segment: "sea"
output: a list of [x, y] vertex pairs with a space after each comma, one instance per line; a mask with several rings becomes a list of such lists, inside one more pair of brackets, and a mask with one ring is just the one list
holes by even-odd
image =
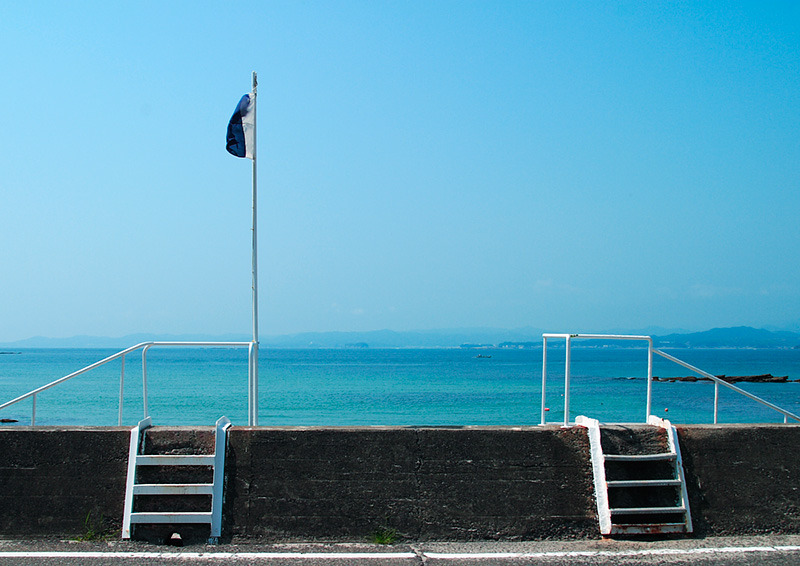
[[[259, 359], [259, 426], [525, 426], [541, 424], [542, 384], [542, 349], [369, 349], [261, 349]], [[210, 425], [223, 414], [237, 425], [248, 425], [247, 348], [153, 348], [147, 354], [147, 381], [149, 412], [155, 425]], [[573, 348], [569, 392], [569, 421], [582, 414], [607, 422], [644, 422], [646, 413], [647, 347]], [[118, 359], [36, 395], [36, 425], [117, 426], [122, 363]], [[116, 353], [106, 349], [26, 349], [0, 352], [0, 404]], [[671, 349], [666, 352], [713, 375], [776, 375], [800, 380], [800, 349]], [[714, 384], [709, 382], [654, 382], [652, 393], [652, 413], [669, 419], [674, 423], [713, 423]], [[780, 423], [783, 416], [720, 386], [719, 423]], [[565, 350], [547, 347], [546, 423], [559, 424], [565, 420]], [[141, 353], [126, 355], [123, 382], [123, 425], [133, 425], [143, 417], [143, 385]], [[739, 383], [739, 387], [796, 414], [800, 414], [800, 383]], [[30, 398], [0, 411], [4, 427], [29, 425], [34, 405]], [[655, 355], [653, 374], [660, 377], [686, 377], [692, 372]]]

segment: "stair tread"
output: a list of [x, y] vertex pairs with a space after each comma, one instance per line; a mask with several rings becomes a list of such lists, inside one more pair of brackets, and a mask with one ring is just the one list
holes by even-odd
[[691, 532], [685, 523], [641, 523], [639, 524], [612, 524], [609, 534], [663, 534], [672, 533], [674, 534]]
[[212, 516], [212, 512], [135, 512], [130, 514], [130, 522], [133, 524], [141, 524], [145, 523], [154, 524], [187, 523], [210, 523]]
[[681, 522], [664, 522], [662, 523], [612, 523], [612, 527], [650, 527], [661, 526], [682, 527], [686, 527], [685, 523]]
[[137, 455], [136, 460], [136, 465], [172, 465], [176, 466], [183, 465], [202, 465], [206, 466], [213, 465], [215, 459], [215, 455]]
[[171, 484], [164, 483], [160, 484], [135, 484], [133, 487], [133, 495], [213, 495], [213, 483], [191, 483]]
[[676, 460], [676, 453], [669, 453], [646, 454], [604, 454], [605, 461], [659, 461]]
[[633, 487], [664, 486], [681, 486], [681, 480], [672, 478], [666, 479], [651, 479], [629, 480], [611, 480], [607, 481], [607, 486], [610, 488]]
[[610, 511], [612, 515], [617, 514], [621, 515], [634, 514], [659, 514], [678, 513], [682, 513], [686, 511], [685, 506], [677, 506], [673, 507], [643, 507], [621, 508], [611, 508]]

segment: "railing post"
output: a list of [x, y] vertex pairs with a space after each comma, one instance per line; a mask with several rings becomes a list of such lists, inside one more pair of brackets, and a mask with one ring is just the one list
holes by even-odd
[[31, 426], [35, 426], [36, 414], [36, 406], [37, 398], [36, 394], [33, 394], [32, 399], [32, 409]]
[[254, 360], [254, 351], [256, 347], [255, 342], [250, 342], [248, 349], [248, 426], [256, 426], [257, 418], [257, 389]]
[[253, 371], [253, 389], [252, 393], [253, 397], [253, 417], [251, 426], [258, 426], [258, 406], [259, 398], [258, 375], [258, 342], [253, 342], [253, 359], [252, 363]]
[[564, 427], [569, 426], [569, 402], [570, 380], [571, 346], [571, 336], [567, 336], [565, 345], [566, 347], [565, 370], [565, 380], [564, 403]]
[[252, 426], [252, 417], [253, 413], [252, 400], [252, 374], [253, 370], [252, 363], [252, 355], [253, 343], [251, 342], [248, 347], [248, 393], [247, 402], [248, 414], [248, 426]]
[[147, 352], [150, 347], [149, 343], [148, 345], [144, 346], [142, 353], [142, 365], [143, 387], [143, 400], [144, 418], [146, 419], [149, 415], [148, 397], [147, 390], [147, 365], [146, 358]]
[[653, 350], [652, 338], [648, 338], [648, 361], [647, 384], [646, 407], [646, 414], [645, 423], [647, 423], [651, 414], [652, 406], [652, 394]]
[[547, 337], [543, 337], [543, 357], [542, 380], [541, 405], [541, 425], [546, 425], [546, 388], [547, 366]]
[[718, 411], [719, 389], [719, 383], [715, 381], [715, 385], [714, 408], [714, 418], [713, 420], [714, 424], [718, 424]]
[[121, 366], [120, 385], [119, 398], [118, 421], [118, 426], [122, 426], [123, 418], [123, 399], [124, 385], [125, 363], [125, 356], [124, 353], [121, 357]]

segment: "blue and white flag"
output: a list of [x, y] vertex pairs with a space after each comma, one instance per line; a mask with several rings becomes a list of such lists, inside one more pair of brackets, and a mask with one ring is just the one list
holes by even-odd
[[237, 157], [254, 159], [255, 145], [255, 97], [253, 93], [249, 93], [244, 95], [239, 102], [228, 125], [227, 132], [227, 143], [226, 148], [228, 152]]

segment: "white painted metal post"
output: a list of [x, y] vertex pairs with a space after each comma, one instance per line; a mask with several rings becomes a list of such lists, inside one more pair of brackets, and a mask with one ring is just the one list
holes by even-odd
[[259, 353], [258, 342], [255, 342], [253, 349], [253, 390], [252, 394], [253, 400], [253, 414], [251, 426], [258, 426], [258, 393], [259, 389], [258, 382], [258, 355]]
[[714, 424], [718, 424], [718, 411], [719, 389], [719, 383], [715, 382], [714, 406], [714, 421], [713, 419]]
[[253, 348], [253, 342], [251, 341], [248, 346], [248, 416], [248, 425], [251, 425], [252, 421], [253, 409], [253, 394], [252, 396], [253, 388], [253, 364], [252, 360]]
[[35, 393], [32, 397], [33, 397], [32, 402], [32, 409], [31, 426], [35, 426], [36, 414], [36, 407], [37, 397]]
[[566, 349], [565, 372], [564, 408], [564, 426], [569, 426], [569, 402], [570, 380], [571, 346], [571, 336], [567, 336], [565, 344]]
[[546, 422], [546, 388], [547, 366], [547, 337], [543, 337], [543, 357], [542, 380], [541, 405], [541, 419], [540, 424], [545, 426]]
[[248, 426], [258, 426], [258, 380], [257, 371], [254, 371], [254, 367], [257, 363], [258, 347], [256, 342], [250, 342], [248, 352], [248, 367], [249, 371], [248, 398]]
[[143, 386], [143, 399], [144, 419], [146, 419], [149, 415], [148, 397], [147, 390], [147, 365], [146, 356], [150, 345], [144, 346], [142, 352], [142, 364]]
[[259, 340], [258, 331], [258, 286], [257, 277], [258, 273], [257, 262], [257, 144], [257, 127], [256, 123], [257, 113], [257, 73], [253, 70], [252, 77], [253, 107], [253, 145], [252, 176], [252, 289], [253, 311], [253, 350], [254, 356], [252, 360], [250, 380], [251, 412], [249, 420], [249, 426], [256, 426], [258, 418], [258, 344]]
[[648, 339], [648, 360], [647, 383], [646, 406], [646, 414], [645, 421], [646, 423], [651, 414], [652, 407], [651, 403], [652, 399], [652, 394], [653, 350], [652, 339]]
[[122, 426], [123, 418], [123, 404], [124, 386], [125, 364], [125, 356], [124, 353], [121, 357], [121, 368], [120, 383], [119, 398], [118, 421], [118, 426]]

